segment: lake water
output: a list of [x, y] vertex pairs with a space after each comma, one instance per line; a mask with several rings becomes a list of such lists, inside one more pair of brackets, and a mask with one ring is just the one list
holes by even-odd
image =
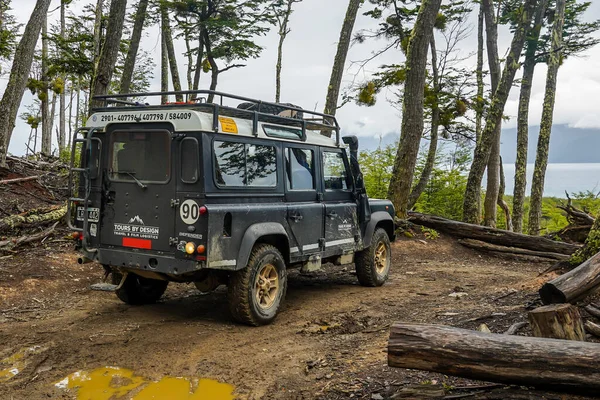
[[[549, 164], [546, 171], [544, 196], [553, 196], [565, 198], [565, 190], [570, 193], [590, 190], [596, 193], [600, 192], [600, 164], [576, 163], [570, 163], [568, 164]], [[506, 180], [506, 195], [512, 195], [514, 186], [514, 173], [515, 169], [514, 164], [504, 164], [504, 169]], [[532, 178], [534, 168], [534, 164], [528, 164], [527, 171], [527, 189], [526, 193], [529, 197]]]

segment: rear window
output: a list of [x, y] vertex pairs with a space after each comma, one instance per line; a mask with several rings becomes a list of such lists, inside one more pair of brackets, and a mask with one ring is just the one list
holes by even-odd
[[171, 139], [168, 131], [157, 130], [153, 131], [116, 131], [111, 134], [111, 142], [109, 175], [111, 180], [136, 182], [136, 180], [146, 182], [166, 183], [170, 178], [170, 159]]

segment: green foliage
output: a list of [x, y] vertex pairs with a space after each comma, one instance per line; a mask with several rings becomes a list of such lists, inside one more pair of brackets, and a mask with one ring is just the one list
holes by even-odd
[[[11, 60], [17, 45], [18, 39], [18, 32], [22, 24], [17, 24], [16, 19], [11, 13], [10, 0], [0, 0], [0, 15], [2, 15], [0, 22], [0, 60], [5, 61], [9, 61]], [[4, 71], [0, 70], [0, 74]]]
[[424, 235], [426, 239], [435, 240], [439, 238], [439, 232], [434, 229], [425, 227], [426, 226], [422, 226], [421, 229], [421, 230]]
[[362, 172], [364, 176], [364, 180], [367, 193], [370, 198], [386, 198], [391, 177], [397, 146], [397, 144], [390, 144], [384, 147], [380, 146], [376, 150], [372, 151], [364, 150], [360, 152], [359, 160]]

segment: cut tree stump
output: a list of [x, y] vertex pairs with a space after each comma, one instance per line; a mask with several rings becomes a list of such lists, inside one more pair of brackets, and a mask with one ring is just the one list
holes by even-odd
[[473, 239], [459, 239], [458, 242], [462, 245], [466, 247], [482, 251], [502, 253], [531, 256], [551, 259], [561, 261], [567, 260], [571, 257], [565, 254], [547, 252], [543, 252], [519, 248], [496, 245]]
[[548, 252], [569, 255], [573, 253], [582, 246], [578, 245], [555, 241], [539, 236], [532, 236], [479, 225], [465, 223], [434, 216], [413, 212], [409, 212], [409, 221], [421, 225], [441, 231], [455, 237], [474, 239], [497, 245], [531, 250], [541, 252]]
[[573, 303], [586, 297], [593, 292], [600, 284], [600, 253], [598, 253], [574, 269], [544, 284], [539, 291], [540, 296], [544, 304], [561, 303]]
[[569, 304], [554, 304], [537, 308], [529, 312], [529, 320], [534, 336], [538, 337], [559, 339], [585, 341], [585, 332], [583, 324], [578, 308]]
[[544, 388], [593, 393], [600, 391], [600, 345], [586, 342], [484, 333], [445, 326], [397, 323], [391, 328], [388, 350], [388, 365], [392, 367], [416, 369], [480, 380], [540, 387]]

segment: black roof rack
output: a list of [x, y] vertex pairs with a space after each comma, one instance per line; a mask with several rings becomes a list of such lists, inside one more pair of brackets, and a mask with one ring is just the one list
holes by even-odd
[[[93, 112], [121, 111], [130, 110], [134, 107], [148, 109], [162, 109], [166, 107], [181, 108], [188, 108], [211, 113], [213, 117], [213, 130], [218, 130], [220, 116], [236, 117], [253, 120], [253, 134], [258, 136], [258, 122], [264, 122], [292, 126], [302, 129], [302, 135], [306, 138], [306, 129], [332, 133], [334, 131], [336, 135], [336, 144], [340, 146], [340, 128], [335, 117], [330, 115], [304, 109], [287, 104], [268, 102], [221, 92], [206, 90], [189, 90], [187, 91], [176, 91], [121, 94], [94, 96], [94, 99], [104, 102], [103, 106], [94, 108]], [[163, 96], [186, 96], [185, 101], [154, 105], [132, 100], [141, 98], [156, 97], [165, 98]], [[224, 100], [234, 100], [248, 103], [245, 108], [240, 108], [224, 105]], [[268, 112], [264, 109], [294, 111], [297, 117], [279, 115]], [[209, 104], [206, 99], [212, 95], [215, 100]]]

